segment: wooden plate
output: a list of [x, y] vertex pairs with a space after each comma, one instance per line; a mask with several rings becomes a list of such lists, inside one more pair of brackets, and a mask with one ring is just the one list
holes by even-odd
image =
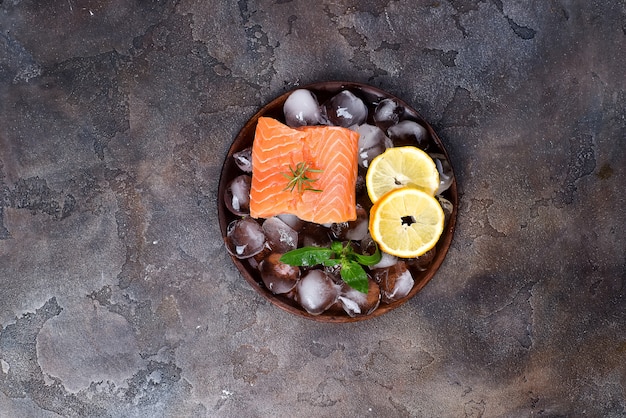
[[[458, 203], [458, 197], [456, 179], [453, 179], [452, 186], [442, 195], [453, 204], [453, 211], [436, 248], [436, 255], [427, 269], [414, 277], [415, 284], [409, 294], [404, 298], [388, 304], [382, 303], [372, 314], [353, 317], [337, 311], [323, 313], [319, 315], [312, 315], [307, 312], [295, 301], [287, 297], [274, 294], [266, 288], [261, 279], [259, 272], [246, 261], [231, 256], [233, 262], [244, 278], [258, 293], [279, 308], [296, 315], [320, 322], [354, 322], [379, 316], [395, 309], [417, 294], [433, 277], [443, 262], [452, 241], [456, 223]], [[218, 212], [222, 237], [226, 238], [227, 225], [236, 218], [226, 207], [224, 198], [226, 188], [230, 180], [242, 173], [236, 165], [231, 155], [252, 145], [258, 118], [262, 116], [272, 117], [284, 121], [283, 104], [292, 91], [289, 91], [273, 100], [258, 111], [243, 127], [230, 147], [223, 166], [219, 183]], [[445, 147], [433, 129], [418, 113], [402, 100], [390, 94], [372, 86], [354, 82], [330, 81], [297, 87], [313, 91], [321, 104], [341, 91], [346, 89], [362, 99], [370, 108], [382, 99], [389, 98], [394, 99], [406, 109], [404, 119], [416, 120], [427, 129], [431, 142], [427, 152], [443, 154], [449, 160]], [[368, 123], [372, 123], [370, 111]]]

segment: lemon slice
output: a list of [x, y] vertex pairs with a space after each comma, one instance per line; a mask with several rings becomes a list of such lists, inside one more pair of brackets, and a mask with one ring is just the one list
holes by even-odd
[[381, 197], [371, 209], [369, 229], [373, 240], [377, 242], [382, 251], [403, 258], [411, 258], [420, 256], [434, 247], [442, 234], [444, 226], [444, 212], [437, 200], [429, 194], [413, 187], [404, 187], [393, 190]]
[[439, 187], [439, 174], [434, 161], [427, 153], [418, 148], [410, 146], [390, 148], [373, 159], [366, 174], [366, 185], [368, 194], [372, 203], [376, 203], [384, 194], [394, 189], [410, 186], [421, 190], [433, 196]]

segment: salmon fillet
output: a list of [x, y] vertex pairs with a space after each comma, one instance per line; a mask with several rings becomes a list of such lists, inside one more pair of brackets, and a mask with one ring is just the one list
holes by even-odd
[[[342, 127], [312, 126], [293, 129], [272, 118], [262, 117], [258, 119], [252, 150], [252, 179], [250, 197], [250, 208], [251, 216], [257, 218], [266, 218], [281, 214], [293, 214], [303, 220], [321, 224], [346, 222], [356, 219], [356, 201], [355, 190], [358, 167], [358, 133]], [[312, 181], [302, 184], [301, 191], [297, 186], [290, 190], [288, 177], [303, 162], [309, 169], [305, 174]]]

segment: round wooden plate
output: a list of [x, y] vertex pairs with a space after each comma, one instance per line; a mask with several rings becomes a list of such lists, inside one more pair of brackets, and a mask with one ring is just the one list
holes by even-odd
[[[404, 298], [388, 304], [382, 303], [372, 314], [351, 317], [347, 314], [336, 311], [313, 315], [304, 310], [296, 301], [284, 296], [274, 294], [265, 287], [258, 271], [246, 261], [231, 256], [233, 263], [248, 283], [262, 296], [276, 306], [290, 313], [313, 320], [323, 322], [354, 322], [379, 316], [395, 309], [417, 294], [433, 277], [443, 262], [453, 238], [457, 218], [458, 198], [456, 179], [453, 179], [452, 186], [442, 195], [453, 204], [453, 210], [442, 235], [436, 246], [436, 255], [427, 269], [414, 277], [415, 284], [409, 294]], [[243, 127], [230, 147], [222, 169], [219, 186], [218, 205], [218, 214], [222, 236], [225, 238], [228, 224], [236, 218], [227, 208], [224, 201], [225, 191], [229, 181], [241, 173], [231, 155], [252, 145], [258, 117], [265, 116], [284, 121], [283, 104], [292, 91], [289, 91], [273, 100], [258, 111]], [[388, 98], [394, 99], [405, 108], [405, 119], [415, 120], [426, 128], [430, 136], [431, 145], [427, 152], [444, 154], [449, 163], [449, 157], [443, 144], [433, 129], [418, 113], [402, 100], [382, 90], [362, 83], [351, 82], [329, 81], [297, 87], [313, 91], [321, 104], [342, 90], [347, 89], [362, 99], [369, 107], [383, 99]]]

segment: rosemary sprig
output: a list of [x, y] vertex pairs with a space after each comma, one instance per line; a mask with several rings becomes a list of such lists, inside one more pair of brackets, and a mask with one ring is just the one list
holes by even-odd
[[304, 191], [321, 192], [322, 190], [311, 187], [313, 182], [318, 181], [308, 176], [309, 173], [321, 173], [323, 170], [311, 168], [306, 162], [299, 162], [294, 169], [293, 167], [289, 167], [290, 173], [282, 173], [289, 181], [284, 190], [292, 192], [297, 188], [298, 193], [303, 193]]

